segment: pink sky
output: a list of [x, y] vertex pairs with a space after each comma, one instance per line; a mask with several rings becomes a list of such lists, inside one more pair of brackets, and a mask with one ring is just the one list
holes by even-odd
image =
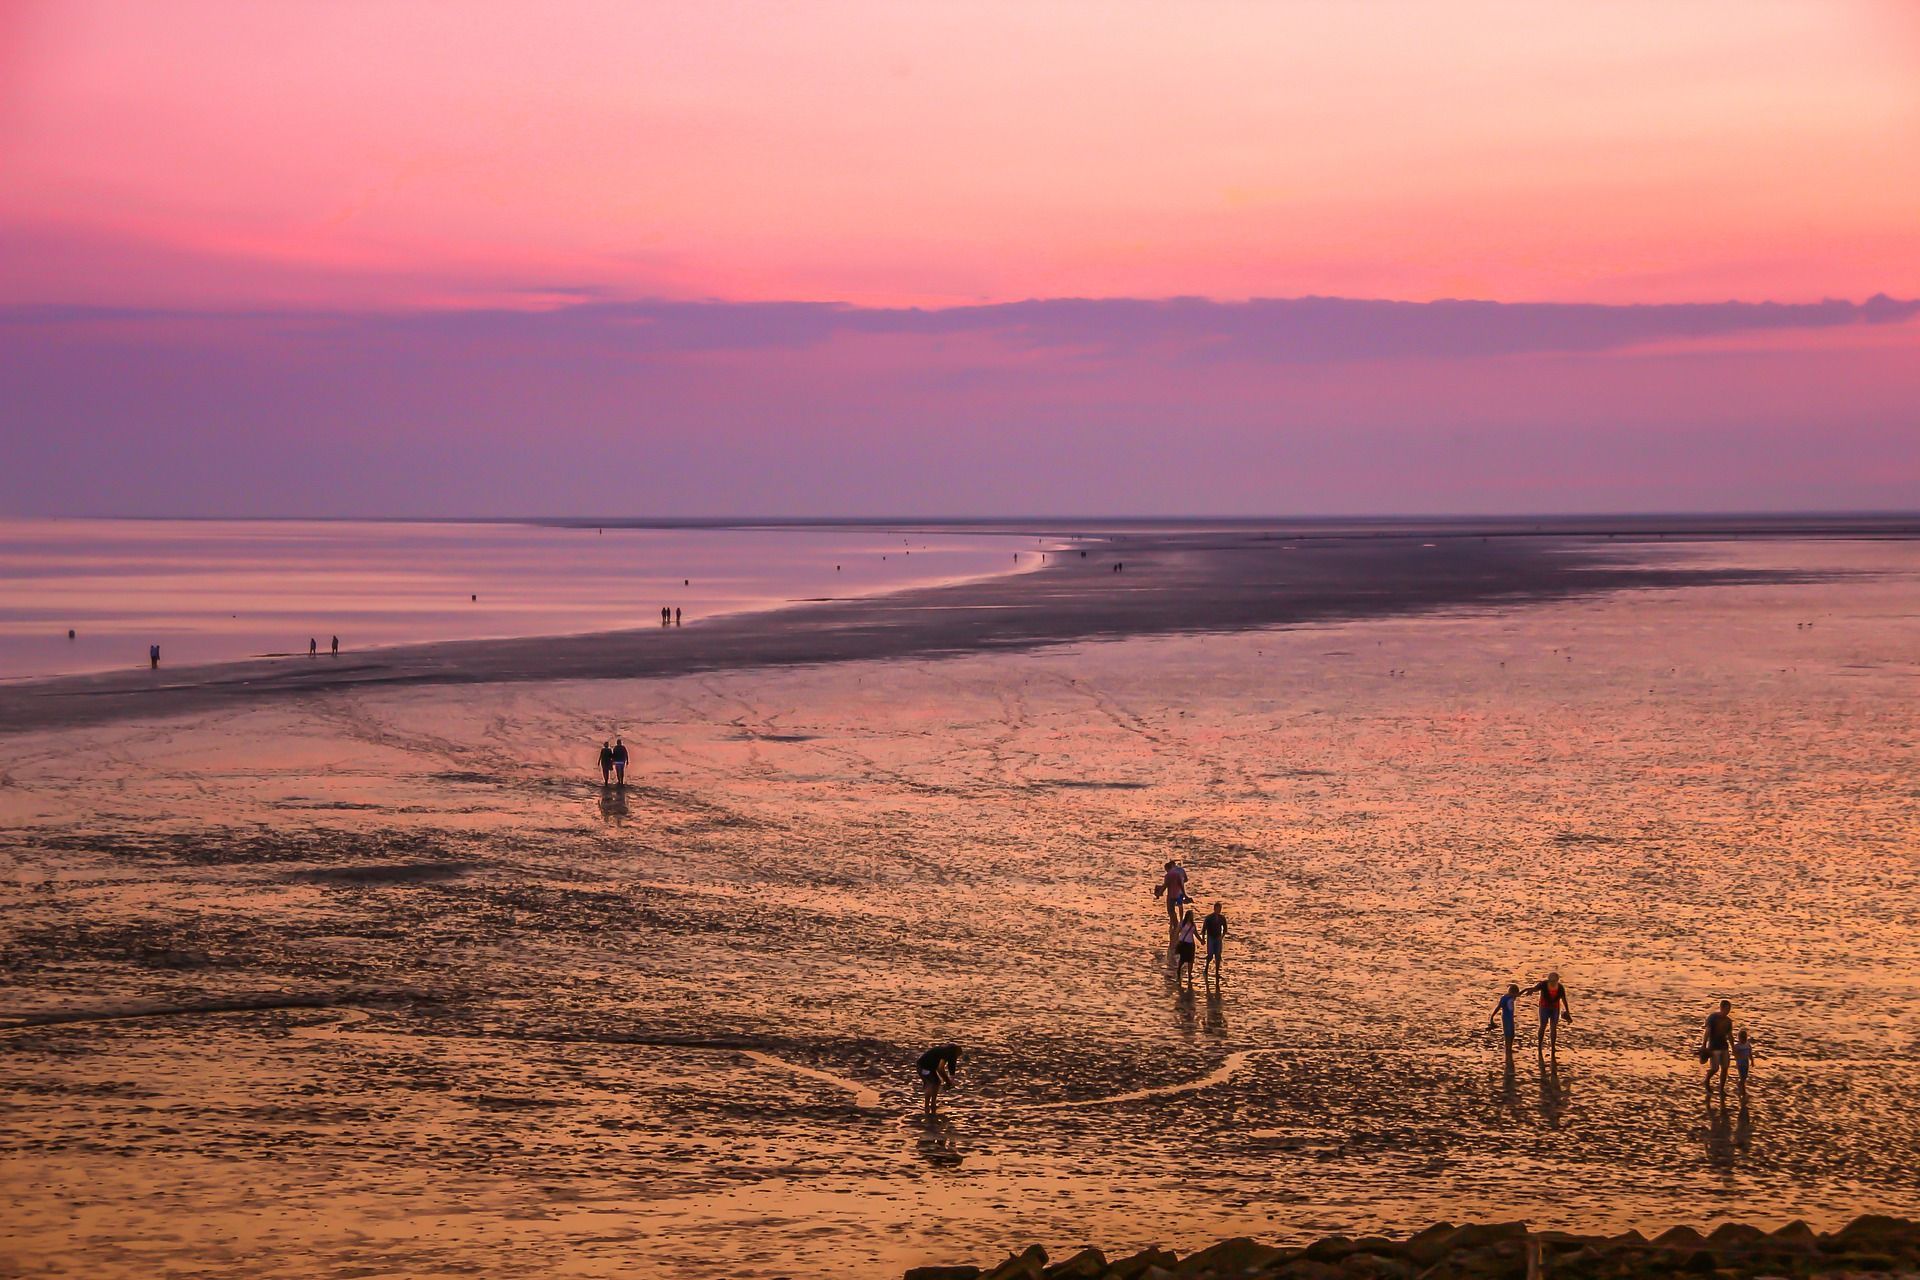
[[[1367, 0], [757, 3], [82, 2], [0, 0], [0, 434], [0, 511], [429, 514], [1289, 512], [1920, 506], [1920, 320], [1895, 302], [1826, 311], [1659, 304], [1920, 298], [1920, 4], [1910, 0]], [[1150, 299], [1300, 299], [1486, 300], [1487, 308], [1162, 308]], [[1023, 299], [1115, 301], [1007, 309]]]
[[0, 273], [4, 301], [434, 305], [538, 297], [550, 285], [635, 297], [795, 298], [932, 305], [1045, 296], [1339, 296], [1628, 302], [1920, 294], [1920, 6], [1909, 0], [1608, 0], [1607, 4], [1410, 0], [1174, 4], [1153, 2], [598, 3], [98, 3], [7, 0], [0, 37], [0, 219], [19, 245]]

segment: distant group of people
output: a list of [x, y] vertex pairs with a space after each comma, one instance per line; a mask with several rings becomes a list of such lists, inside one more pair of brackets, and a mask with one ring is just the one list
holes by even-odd
[[[161, 656], [161, 646], [155, 643], [149, 645], [148, 655], [151, 669], [157, 670]], [[339, 657], [340, 641], [338, 635], [333, 635], [330, 640], [330, 652], [333, 657]], [[317, 637], [309, 637], [309, 658], [317, 657], [319, 650]], [[75, 639], [75, 632], [70, 629], [67, 634], [70, 640]]]
[[1193, 979], [1193, 963], [1198, 942], [1204, 937], [1206, 952], [1202, 973], [1206, 982], [1219, 982], [1224, 976], [1224, 941], [1229, 929], [1222, 902], [1215, 901], [1211, 912], [1202, 920], [1196, 921], [1188, 888], [1188, 872], [1176, 859], [1164, 863], [1162, 879], [1155, 889], [1156, 897], [1164, 897], [1169, 929], [1169, 947], [1175, 958], [1175, 979], [1191, 987]]
[[677, 626], [681, 624], [681, 608], [662, 606], [661, 611], [661, 623], [662, 627], [671, 626]]
[[[1511, 982], [1489, 1017], [1487, 1029], [1490, 1033], [1498, 1022], [1501, 1028], [1505, 1050], [1510, 1059], [1516, 1044], [1516, 1004], [1522, 996], [1539, 995], [1539, 1028], [1536, 1038], [1536, 1057], [1557, 1057], [1557, 1034], [1560, 1021], [1573, 1022], [1566, 990], [1556, 971], [1541, 981], [1525, 989]], [[1730, 1075], [1737, 1071], [1739, 1092], [1745, 1092], [1755, 1049], [1746, 1029], [1734, 1029], [1731, 1001], [1722, 999], [1717, 1009], [1706, 1018], [1697, 1052], [1699, 1060], [1708, 1066], [1704, 1088], [1711, 1093], [1717, 1078], [1720, 1091], [1724, 1096]]]
[[[1168, 859], [1153, 892], [1164, 899], [1176, 981], [1191, 987], [1197, 946], [1203, 940], [1206, 948], [1202, 973], [1210, 988], [1222, 979], [1228, 922], [1220, 901], [1204, 919], [1196, 920], [1187, 869], [1177, 860]], [[1538, 1028], [1535, 1054], [1544, 1060], [1557, 1057], [1559, 1026], [1574, 1021], [1567, 990], [1558, 972], [1552, 972], [1527, 988], [1511, 982], [1490, 1013], [1486, 1028], [1489, 1033], [1499, 1026], [1510, 1065], [1518, 1037], [1517, 1006], [1522, 997], [1538, 996]], [[1737, 1090], [1744, 1096], [1755, 1049], [1746, 1030], [1734, 1028], [1731, 1001], [1723, 1000], [1705, 1022], [1697, 1054], [1707, 1068], [1705, 1087], [1711, 1093], [1717, 1081], [1723, 1097], [1731, 1077], [1737, 1072]], [[916, 1062], [925, 1115], [934, 1116], [940, 1092], [953, 1086], [961, 1055], [960, 1046], [946, 1043], [926, 1050]]]
[[603, 787], [610, 785], [624, 787], [624, 777], [630, 754], [621, 737], [617, 736], [611, 743], [603, 741], [598, 760], [603, 779]]

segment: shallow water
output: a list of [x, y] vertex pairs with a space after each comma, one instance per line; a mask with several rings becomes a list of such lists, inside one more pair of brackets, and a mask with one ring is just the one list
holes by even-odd
[[145, 666], [150, 644], [159, 643], [167, 666], [306, 653], [313, 638], [324, 655], [337, 634], [347, 653], [396, 643], [603, 631], [659, 624], [661, 607], [681, 608], [683, 622], [808, 599], [862, 595], [1034, 567], [1035, 539], [981, 531], [962, 534], [883, 529], [572, 528], [514, 523], [0, 519], [0, 680]]
[[[53, 1274], [436, 1272], [885, 1276], [920, 1261], [982, 1260], [1030, 1241], [1193, 1247], [1230, 1233], [1289, 1239], [1483, 1217], [1606, 1229], [1920, 1210], [1912, 1095], [1920, 1080], [1920, 549], [1909, 543], [1711, 544], [1663, 554], [1852, 572], [1831, 583], [1686, 589], [1508, 610], [1264, 633], [1094, 644], [1035, 653], [673, 679], [357, 693], [182, 721], [0, 739], [9, 1011], [150, 1014], [9, 1031], [0, 1073], [10, 1110], [0, 1141], [12, 1266]], [[1171, 981], [1153, 880], [1168, 855], [1233, 919], [1225, 984], [1188, 993]], [[1576, 1016], [1549, 1065], [1525, 1045], [1511, 1068], [1478, 1031], [1506, 979], [1530, 980], [1560, 970]], [[1712, 1001], [1727, 997], [1760, 1046], [1748, 1097], [1706, 1098], [1688, 1050]], [[911, 1057], [946, 1038], [968, 1046], [961, 1087], [936, 1125], [913, 1114]], [[635, 783], [620, 797], [587, 778], [601, 724], [639, 725]], [[233, 997], [340, 1007], [184, 1012]]]

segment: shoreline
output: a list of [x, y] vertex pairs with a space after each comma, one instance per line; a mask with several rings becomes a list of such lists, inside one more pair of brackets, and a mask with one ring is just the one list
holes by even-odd
[[1650, 1240], [1637, 1230], [1611, 1236], [1528, 1229], [1527, 1223], [1437, 1224], [1407, 1238], [1327, 1236], [1301, 1247], [1273, 1247], [1239, 1236], [1182, 1257], [1156, 1246], [1110, 1262], [1098, 1248], [1085, 1248], [1051, 1266], [1045, 1248], [1034, 1245], [994, 1266], [932, 1265], [908, 1269], [904, 1280], [1159, 1280], [1176, 1276], [1184, 1280], [1444, 1280], [1462, 1276], [1474, 1280], [1540, 1280], [1555, 1275], [1575, 1280], [1665, 1274], [1741, 1277], [1920, 1273], [1920, 1222], [1869, 1213], [1832, 1232], [1817, 1233], [1799, 1219], [1772, 1231], [1730, 1221], [1705, 1236], [1689, 1226], [1675, 1226]]
[[1300, 522], [1227, 528], [1079, 531], [1099, 545], [1049, 549], [1038, 568], [860, 597], [723, 615], [682, 628], [406, 644], [342, 657], [267, 659], [58, 677], [0, 685], [0, 734], [185, 714], [271, 699], [377, 687], [668, 677], [709, 671], [896, 658], [932, 658], [1142, 636], [1222, 632], [1548, 601], [1621, 590], [1803, 579], [1804, 575], [1647, 564], [1620, 553], [1625, 546], [1748, 536], [1913, 538], [1920, 527], [1904, 520], [1769, 526], [1766, 533], [1709, 520], [1598, 532], [1583, 520], [1561, 530], [1538, 526], [1516, 537], [1515, 522], [1436, 526], [1426, 533], [1371, 527], [1317, 532]]

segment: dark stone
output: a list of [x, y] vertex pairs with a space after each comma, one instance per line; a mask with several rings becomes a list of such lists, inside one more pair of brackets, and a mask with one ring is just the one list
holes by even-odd
[[1852, 1240], [1863, 1239], [1879, 1239], [1910, 1236], [1915, 1229], [1915, 1224], [1909, 1220], [1882, 1215], [1868, 1214], [1858, 1217], [1834, 1234], [1839, 1238]]
[[1563, 1280], [1578, 1280], [1600, 1274], [1605, 1263], [1618, 1255], [1606, 1252], [1589, 1245], [1554, 1256], [1548, 1269], [1550, 1274]]
[[1187, 1256], [1174, 1270], [1181, 1276], [1193, 1276], [1208, 1273], [1224, 1277], [1244, 1276], [1265, 1268], [1286, 1256], [1285, 1251], [1242, 1237], [1227, 1240]]
[[1155, 1247], [1150, 1247], [1133, 1255], [1111, 1262], [1106, 1273], [1106, 1280], [1136, 1280], [1153, 1267], [1169, 1271], [1177, 1264], [1176, 1254]]
[[1343, 1260], [1341, 1266], [1344, 1273], [1352, 1277], [1370, 1277], [1382, 1280], [1412, 1280], [1416, 1273], [1412, 1265], [1401, 1258], [1365, 1251], [1354, 1253]]
[[911, 1269], [906, 1272], [903, 1280], [976, 1280], [982, 1274], [978, 1266], [926, 1266]]
[[1047, 1268], [1044, 1273], [1046, 1280], [1094, 1280], [1107, 1272], [1108, 1265], [1102, 1251], [1088, 1246], [1060, 1263]]
[[1442, 1222], [1426, 1228], [1408, 1239], [1402, 1246], [1402, 1252], [1416, 1263], [1424, 1266], [1431, 1265], [1439, 1260], [1447, 1251], [1447, 1241], [1456, 1229], [1453, 1224]]
[[1043, 1280], [1047, 1262], [1047, 1255], [1043, 1247], [1036, 1244], [1029, 1247], [1020, 1254], [1012, 1256], [991, 1271], [986, 1273], [985, 1280]]
[[1454, 1252], [1444, 1263], [1449, 1269], [1475, 1277], [1495, 1278], [1500, 1277], [1522, 1277], [1527, 1272], [1521, 1240], [1497, 1241], [1475, 1249]]
[[1281, 1266], [1276, 1274], [1291, 1280], [1346, 1280], [1346, 1273], [1336, 1266], [1307, 1257], [1303, 1255]]
[[1691, 1253], [1704, 1247], [1707, 1241], [1697, 1230], [1688, 1226], [1676, 1226], [1654, 1238], [1651, 1243], [1658, 1248]]
[[1819, 1239], [1805, 1221], [1796, 1220], [1783, 1226], [1770, 1234], [1768, 1240], [1773, 1247], [1799, 1253], [1811, 1253], [1817, 1251]]
[[1846, 1252], [1834, 1256], [1831, 1261], [1837, 1268], [1848, 1271], [1869, 1272], [1881, 1272], [1897, 1270], [1899, 1264], [1897, 1259], [1887, 1254], [1874, 1252]]
[[1446, 1249], [1450, 1251], [1473, 1250], [1498, 1243], [1522, 1240], [1527, 1236], [1527, 1227], [1524, 1221], [1488, 1224], [1473, 1224], [1460, 1227], [1445, 1238]]
[[1337, 1235], [1321, 1239], [1307, 1246], [1304, 1256], [1313, 1261], [1330, 1263], [1339, 1261], [1357, 1250], [1353, 1241], [1346, 1237]]
[[1767, 1239], [1766, 1233], [1759, 1228], [1746, 1224], [1728, 1222], [1716, 1227], [1706, 1238], [1709, 1245], [1718, 1250], [1737, 1249], [1743, 1250]]

